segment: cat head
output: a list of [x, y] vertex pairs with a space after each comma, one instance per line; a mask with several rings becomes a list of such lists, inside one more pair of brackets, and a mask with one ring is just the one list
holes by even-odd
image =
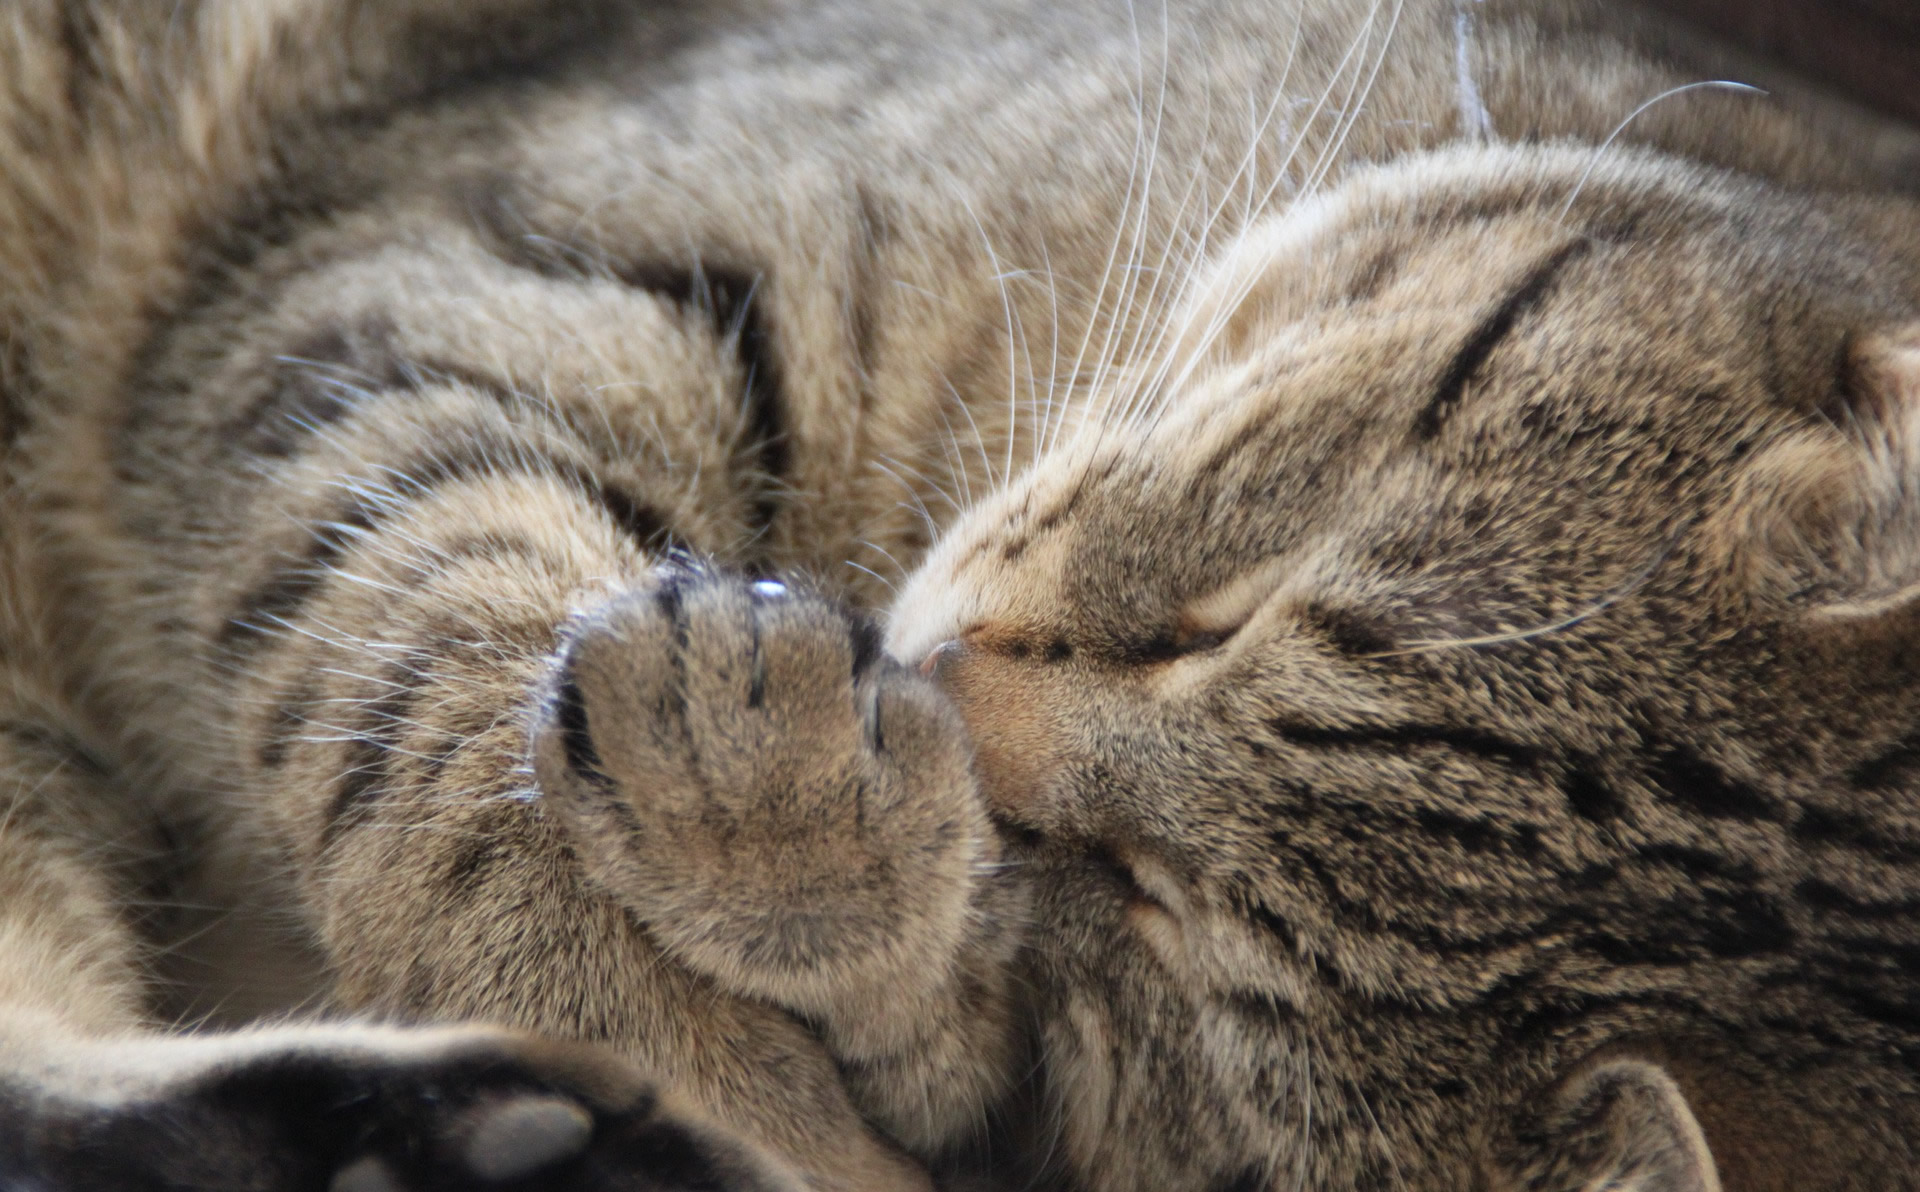
[[1713, 1006], [1784, 960], [1815, 914], [1786, 873], [1793, 841], [1906, 783], [1920, 602], [1920, 336], [1913, 274], [1832, 204], [1647, 154], [1476, 147], [1374, 169], [1241, 235], [1175, 321], [1174, 349], [1020, 480], [971, 511], [935, 549], [896, 604], [889, 647], [937, 675], [967, 716], [985, 789], [1039, 889], [1032, 964], [1047, 1068], [1067, 1153], [1092, 1187], [1339, 1186], [1421, 1161], [1520, 1174], [1564, 1163], [1576, 1103], [1629, 1139], [1620, 1155], [1668, 1155], [1670, 1187], [1713, 1187], [1694, 1115], [1672, 1080], [1643, 1063], [1574, 1078], [1571, 1061], [1617, 1038], [1720, 1030]]

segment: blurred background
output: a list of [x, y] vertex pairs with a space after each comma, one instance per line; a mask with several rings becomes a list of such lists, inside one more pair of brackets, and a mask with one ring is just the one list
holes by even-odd
[[[1734, 42], [1759, 59], [1776, 60], [1853, 101], [1920, 125], [1920, 0], [1645, 0], [1649, 4], [1689, 21], [1705, 32]], [[1765, 72], [1756, 62], [1756, 76]]]

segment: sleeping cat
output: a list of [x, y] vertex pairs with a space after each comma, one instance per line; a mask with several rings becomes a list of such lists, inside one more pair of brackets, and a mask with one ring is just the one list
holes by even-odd
[[[1920, 214], [1913, 138], [1807, 96], [1752, 94], [1631, 8], [1572, 0], [1311, 0], [807, 2], [18, 0], [0, 20], [0, 351], [7, 477], [0, 599], [0, 1185], [38, 1189], [914, 1188], [968, 1166], [1024, 1186], [1125, 1189], [1884, 1190], [1920, 1184]], [[273, 924], [322, 960], [310, 981], [266, 949], [240, 965], [308, 1000], [247, 1030], [169, 1026], [164, 982], [202, 924], [189, 901]]]

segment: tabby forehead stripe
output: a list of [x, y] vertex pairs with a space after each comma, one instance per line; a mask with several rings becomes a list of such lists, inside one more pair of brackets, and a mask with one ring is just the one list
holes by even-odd
[[1434, 438], [1458, 404], [1467, 385], [1482, 368], [1496, 347], [1513, 332], [1523, 316], [1542, 304], [1559, 272], [1588, 251], [1587, 241], [1575, 240], [1554, 252], [1528, 275], [1521, 285], [1502, 302], [1462, 346], [1443, 373], [1429, 401], [1415, 423], [1415, 435], [1423, 441]]
[[1649, 777], [1664, 798], [1687, 806], [1701, 815], [1713, 818], [1755, 821], [1781, 819], [1785, 813], [1773, 798], [1743, 782], [1736, 780], [1689, 745], [1679, 742], [1649, 741]]
[[1856, 788], [1864, 790], [1880, 790], [1893, 788], [1920, 765], [1920, 734], [1906, 736], [1886, 750], [1854, 766], [1846, 775], [1848, 782]]
[[1338, 727], [1316, 725], [1284, 718], [1275, 718], [1269, 725], [1281, 739], [1307, 748], [1364, 747], [1390, 749], [1432, 745], [1518, 768], [1532, 768], [1538, 764], [1543, 752], [1540, 748], [1467, 727], [1441, 724], [1401, 724], [1381, 726]]

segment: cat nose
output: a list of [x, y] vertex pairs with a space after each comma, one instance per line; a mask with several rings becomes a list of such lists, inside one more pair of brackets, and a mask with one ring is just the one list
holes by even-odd
[[964, 649], [963, 643], [956, 639], [949, 639], [934, 647], [919, 665], [919, 672], [929, 678], [938, 680], [943, 666], [951, 664]]

